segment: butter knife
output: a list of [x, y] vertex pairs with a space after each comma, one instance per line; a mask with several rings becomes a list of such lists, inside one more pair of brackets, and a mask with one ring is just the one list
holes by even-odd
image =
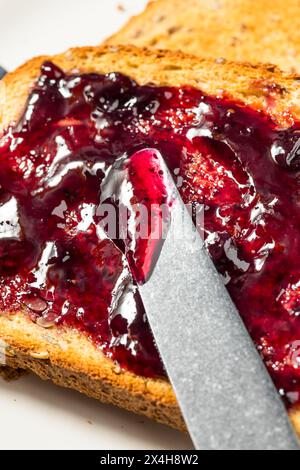
[[[299, 445], [282, 401], [219, 275], [205, 249], [201, 238], [190, 217], [186, 217], [186, 209], [161, 155], [160, 164], [167, 179], [166, 184], [172, 193], [173, 205], [167, 235], [157, 262], [151, 276], [139, 289], [155, 339], [188, 429], [196, 449], [211, 450], [299, 450]], [[184, 218], [185, 222], [183, 238], [180, 221]]]

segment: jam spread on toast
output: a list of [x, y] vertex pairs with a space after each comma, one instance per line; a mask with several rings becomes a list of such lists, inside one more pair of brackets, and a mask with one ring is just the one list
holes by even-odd
[[[99, 206], [109, 202], [119, 211], [122, 205], [130, 209], [136, 203], [163, 205], [167, 198], [161, 173], [156, 167], [150, 148], [160, 152], [179, 184], [179, 189], [185, 202], [204, 205], [205, 244], [278, 388], [288, 404], [300, 403], [300, 163], [290, 153], [300, 137], [300, 124], [294, 121], [288, 129], [281, 129], [267, 114], [226, 98], [210, 97], [191, 87], [180, 88], [140, 86], [128, 77], [115, 73], [107, 75], [81, 74], [66, 75], [52, 63], [44, 63], [37, 83], [31, 92], [22, 119], [4, 133], [0, 141], [0, 306], [3, 311], [26, 310], [31, 319], [43, 327], [70, 326], [83, 332], [110, 358], [126, 369], [148, 377], [164, 376], [165, 372], [153, 340], [134, 277], [139, 278], [148, 268], [155, 249], [143, 240], [134, 245], [132, 238], [125, 243], [117, 234], [114, 239], [104, 234]], [[128, 219], [134, 225], [136, 214], [133, 210]]]

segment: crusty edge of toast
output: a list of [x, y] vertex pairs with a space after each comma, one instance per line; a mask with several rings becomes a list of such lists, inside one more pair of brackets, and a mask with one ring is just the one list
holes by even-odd
[[2, 365], [4, 366], [0, 366], [0, 377], [6, 381], [8, 382], [17, 380], [22, 376], [26, 374], [26, 369], [19, 368], [18, 365], [14, 366]]
[[0, 110], [0, 130], [11, 122], [18, 119], [26, 101], [30, 88], [35, 81], [39, 73], [41, 63], [46, 60], [52, 60], [67, 72], [71, 71], [108, 73], [113, 70], [130, 76], [141, 84], [147, 84], [173, 86], [181, 86], [185, 85], [199, 88], [205, 93], [217, 96], [228, 96], [259, 109], [265, 109], [280, 125], [290, 125], [292, 117], [300, 118], [300, 76], [282, 72], [276, 66], [269, 64], [262, 64], [254, 65], [246, 63], [222, 60], [204, 59], [174, 51], [156, 50], [150, 50], [133, 46], [100, 46], [98, 47], [86, 47], [70, 49], [65, 53], [53, 56], [43, 56], [32, 59], [4, 78], [1, 85], [5, 90], [3, 95], [6, 99], [5, 108]]
[[[77, 71], [106, 73], [119, 72], [129, 75], [141, 84], [149, 84], [179, 86], [185, 85], [197, 87], [209, 94], [220, 96], [231, 96], [258, 109], [264, 109], [281, 125], [291, 124], [292, 115], [298, 118], [300, 114], [300, 84], [298, 78], [292, 75], [284, 74], [272, 66], [258, 66], [196, 58], [179, 53], [162, 51], [150, 51], [129, 46], [125, 47], [105, 46], [107, 47], [88, 47], [72, 49], [63, 54], [51, 57], [40, 57], [33, 59], [5, 77], [4, 82], [5, 87], [6, 105], [0, 121], [0, 130], [18, 120], [24, 108], [30, 89], [39, 75], [40, 65], [46, 60], [51, 60], [67, 72]], [[7, 366], [23, 367], [36, 373], [45, 379], [50, 379], [62, 386], [74, 388], [88, 395], [152, 418], [181, 430], [186, 429], [170, 384], [166, 380], [145, 378], [120, 369], [114, 362], [104, 356], [102, 352], [93, 345], [86, 336], [70, 328], [59, 328], [45, 329], [30, 321], [27, 315], [21, 312], [10, 314], [3, 312], [0, 316], [0, 337], [7, 345]], [[295, 409], [291, 416], [300, 433], [300, 414]], [[272, 99], [270, 104], [270, 89]]]
[[49, 379], [59, 385], [76, 390], [105, 403], [110, 403], [145, 416], [178, 429], [185, 430], [185, 426], [170, 384], [164, 379], [153, 379], [142, 377], [121, 369], [117, 364], [104, 356], [100, 349], [97, 349], [87, 337], [74, 329], [66, 328], [55, 328], [46, 329], [32, 322], [29, 317], [20, 312], [0, 316], [0, 338], [6, 345], [6, 365], [13, 368], [21, 368], [32, 371], [43, 379]]

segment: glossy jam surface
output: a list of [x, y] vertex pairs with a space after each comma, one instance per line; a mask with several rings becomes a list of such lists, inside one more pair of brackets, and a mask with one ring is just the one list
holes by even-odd
[[[163, 204], [167, 198], [162, 177], [155, 165], [150, 149], [159, 151], [174, 174], [184, 201], [205, 204], [205, 243], [278, 387], [288, 403], [300, 402], [300, 319], [300, 163], [287, 157], [300, 136], [300, 124], [295, 122], [289, 129], [279, 129], [266, 115], [229, 100], [209, 97], [197, 90], [185, 87], [180, 89], [139, 86], [128, 78], [115, 73], [105, 76], [93, 74], [66, 76], [51, 63], [42, 66], [40, 79], [30, 95], [24, 115], [18, 125], [8, 130], [0, 141], [0, 308], [7, 310], [26, 309], [32, 320], [45, 327], [68, 325], [83, 331], [110, 357], [123, 367], [146, 376], [162, 376], [164, 372], [131, 272], [138, 278], [148, 270], [156, 248], [143, 240], [134, 245], [134, 236], [125, 241], [111, 239], [103, 234], [99, 206], [110, 201], [118, 211], [123, 204], [130, 209], [136, 203]], [[132, 211], [130, 220], [134, 226], [136, 214]]]

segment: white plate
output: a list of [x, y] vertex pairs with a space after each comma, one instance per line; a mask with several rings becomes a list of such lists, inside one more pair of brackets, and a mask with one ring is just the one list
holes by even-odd
[[[103, 405], [72, 391], [61, 389], [50, 383], [43, 382], [34, 376], [26, 376], [13, 383], [7, 383], [0, 379], [0, 410], [1, 416], [0, 449], [171, 449], [192, 449], [192, 444], [189, 438], [177, 432], [116, 408]], [[106, 37], [116, 31], [129, 16], [142, 10], [147, 0], [0, 0], [0, 64], [10, 70], [35, 55], [56, 53], [73, 46], [98, 44]], [[118, 7], [119, 3], [125, 7], [124, 13]]]
[[[36, 55], [53, 54], [74, 46], [99, 44], [107, 37], [117, 31], [120, 27], [130, 16], [143, 10], [147, 0], [20, 0], [0, 0], [0, 64], [11, 70], [26, 60]], [[118, 5], [124, 6], [124, 12], [119, 9]]]

